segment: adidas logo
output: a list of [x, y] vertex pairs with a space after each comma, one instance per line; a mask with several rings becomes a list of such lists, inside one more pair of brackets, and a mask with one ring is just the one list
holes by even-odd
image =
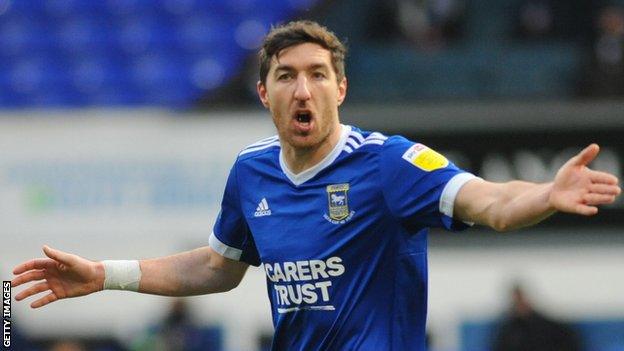
[[271, 211], [266, 200], [266, 198], [262, 198], [262, 199], [258, 205], [254, 214], [254, 217], [270, 216], [271, 215]]

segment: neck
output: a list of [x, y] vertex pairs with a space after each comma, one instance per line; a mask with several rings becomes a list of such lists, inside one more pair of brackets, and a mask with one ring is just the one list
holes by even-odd
[[297, 148], [287, 144], [282, 144], [282, 151], [285, 162], [289, 170], [295, 174], [298, 174], [314, 166], [323, 160], [334, 148], [340, 139], [342, 128], [340, 124], [328, 135], [328, 137], [316, 146], [308, 148]]

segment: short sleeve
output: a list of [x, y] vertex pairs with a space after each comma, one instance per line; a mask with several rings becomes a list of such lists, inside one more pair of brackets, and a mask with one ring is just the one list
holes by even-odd
[[225, 257], [239, 261], [243, 261], [257, 267], [260, 263], [259, 255], [254, 241], [248, 225], [241, 209], [237, 175], [235, 163], [229, 174], [221, 205], [221, 209], [214, 226], [213, 231], [209, 239], [209, 246], [214, 250]]
[[402, 137], [394, 136], [387, 140], [381, 152], [380, 165], [382, 192], [388, 207], [394, 216], [400, 219], [408, 228], [441, 227], [452, 230], [461, 230], [472, 224], [452, 219], [455, 196], [461, 187], [475, 176], [460, 169], [442, 155], [430, 148], [422, 144], [412, 142]]

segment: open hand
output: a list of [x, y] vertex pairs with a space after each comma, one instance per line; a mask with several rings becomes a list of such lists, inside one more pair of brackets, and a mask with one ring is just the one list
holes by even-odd
[[48, 258], [33, 259], [18, 265], [13, 269], [13, 274], [18, 275], [11, 281], [13, 288], [26, 283], [39, 281], [16, 295], [15, 299], [19, 301], [42, 292], [51, 291], [47, 294], [31, 303], [31, 308], [38, 308], [60, 299], [86, 295], [103, 289], [104, 275], [104, 269], [101, 263], [91, 261], [78, 256], [44, 246], [43, 251]]
[[559, 211], [584, 215], [588, 216], [596, 214], [598, 210], [597, 206], [600, 205], [613, 203], [622, 190], [618, 185], [618, 179], [614, 175], [604, 172], [596, 171], [590, 169], [586, 166], [595, 159], [599, 152], [599, 146], [596, 144], [591, 144], [575, 156], [566, 162], [558, 171], [555, 177], [553, 186], [549, 198], [550, 205]]

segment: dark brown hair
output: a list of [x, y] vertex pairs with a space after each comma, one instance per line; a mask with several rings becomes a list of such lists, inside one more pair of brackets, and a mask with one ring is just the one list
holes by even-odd
[[264, 39], [262, 47], [259, 53], [260, 66], [259, 73], [262, 84], [266, 84], [267, 75], [270, 69], [271, 61], [274, 56], [279, 57], [280, 52], [285, 49], [294, 46], [305, 43], [315, 43], [326, 49], [330, 52], [332, 64], [339, 83], [345, 76], [345, 68], [344, 62], [347, 50], [333, 32], [315, 22], [306, 20], [301, 21], [294, 21], [281, 26], [273, 27]]

